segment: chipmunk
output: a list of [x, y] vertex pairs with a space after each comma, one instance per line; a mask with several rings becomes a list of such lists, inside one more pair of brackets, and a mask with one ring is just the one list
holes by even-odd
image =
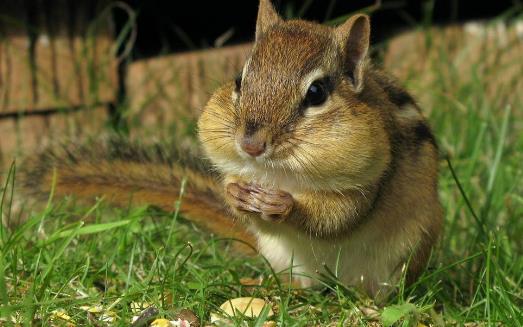
[[183, 176], [187, 177], [187, 186], [181, 208], [183, 214], [219, 234], [232, 236], [254, 243], [277, 271], [291, 268], [295, 281], [304, 287], [318, 284], [318, 277], [329, 268], [343, 284], [356, 287], [375, 297], [386, 294], [405, 272], [408, 282], [413, 282], [424, 268], [442, 228], [442, 211], [437, 192], [438, 148], [427, 122], [412, 97], [389, 76], [370, 65], [368, 57], [370, 30], [369, 16], [356, 14], [339, 26], [331, 27], [301, 20], [283, 20], [268, 0], [260, 0], [253, 49], [239, 77], [216, 90], [203, 110], [198, 122], [198, 136], [205, 156], [212, 163], [208, 166], [203, 159], [180, 160], [178, 155], [169, 156], [117, 144], [47, 153], [26, 166], [26, 187], [41, 195], [48, 191], [56, 170], [56, 194], [75, 194], [81, 197], [104, 195], [114, 202], [128, 203], [128, 194], [133, 193], [133, 202], [155, 204], [167, 210], [172, 209]]

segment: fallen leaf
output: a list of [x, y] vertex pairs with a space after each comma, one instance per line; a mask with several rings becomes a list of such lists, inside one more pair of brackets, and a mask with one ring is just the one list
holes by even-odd
[[61, 320], [69, 322], [72, 322], [72, 318], [67, 314], [67, 312], [63, 309], [52, 310], [50, 318], [52, 321]]
[[137, 314], [135, 313], [140, 313], [151, 306], [151, 304], [147, 302], [131, 302], [130, 304], [131, 312]]
[[99, 318], [99, 320], [105, 322], [115, 322], [116, 318], [117, 318], [117, 314], [115, 312], [111, 311], [105, 311]]
[[102, 306], [100, 305], [96, 305], [92, 306], [81, 306], [80, 309], [87, 312], [95, 314], [99, 314], [103, 312], [104, 310]]

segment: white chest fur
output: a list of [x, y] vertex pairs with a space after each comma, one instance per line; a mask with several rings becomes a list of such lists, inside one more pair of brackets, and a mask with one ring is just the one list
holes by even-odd
[[[396, 193], [390, 190], [385, 190], [385, 194], [396, 195], [390, 202], [382, 201], [374, 209], [373, 213], [365, 218], [365, 222], [353, 231], [336, 238], [324, 239], [314, 237], [289, 225], [266, 222], [260, 219], [252, 222], [251, 231], [257, 236], [259, 252], [266, 257], [276, 271], [285, 271], [289, 274], [291, 267], [294, 278], [304, 287], [318, 285], [320, 275], [326, 273], [325, 265], [336, 275], [339, 281], [344, 284], [363, 288], [368, 294], [376, 296], [378, 292], [387, 292], [399, 279], [404, 269], [403, 265], [416, 248], [422, 238], [424, 227], [432, 216], [427, 213], [428, 203], [434, 202], [434, 198], [417, 196], [416, 206], [409, 202], [410, 196], [396, 196], [406, 192], [402, 187], [408, 187], [412, 182], [393, 181]], [[304, 187], [303, 182], [297, 179], [295, 174], [290, 176], [275, 170], [266, 169], [262, 170], [256, 166], [247, 164], [236, 170], [237, 176], [267, 187], [283, 190], [295, 195], [303, 191]], [[327, 186], [332, 186], [332, 182], [325, 180]], [[410, 208], [406, 214], [404, 208]]]
[[327, 274], [325, 266], [336, 275], [339, 281], [345, 285], [361, 287], [371, 294], [382, 291], [398, 280], [402, 270], [401, 263], [404, 258], [406, 249], [409, 245], [404, 242], [394, 242], [389, 237], [387, 241], [380, 241], [380, 237], [370, 223], [344, 238], [336, 240], [324, 240], [312, 237], [287, 226], [281, 225], [274, 225], [269, 228], [265, 225], [253, 224], [252, 228], [258, 239], [259, 252], [269, 261], [276, 272], [285, 271], [289, 274], [292, 265], [292, 274], [302, 287], [314, 286], [320, 283], [320, 274]]

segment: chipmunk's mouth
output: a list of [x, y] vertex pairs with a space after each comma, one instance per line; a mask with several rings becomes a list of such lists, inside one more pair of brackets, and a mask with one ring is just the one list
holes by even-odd
[[249, 155], [244, 152], [236, 144], [236, 151], [244, 164], [254, 165], [262, 170], [266, 170], [270, 168], [273, 170], [275, 169], [280, 170], [285, 170], [289, 173], [289, 165], [288, 160], [292, 159], [293, 151], [293, 146], [285, 144], [283, 145], [269, 145], [265, 151], [265, 152], [255, 157]]
[[271, 145], [264, 145], [264, 147], [263, 151], [259, 151], [260, 153], [256, 153], [254, 156], [253, 153], [249, 153], [243, 148], [242, 147], [238, 141], [236, 141], [235, 144], [235, 149], [240, 158], [241, 158], [246, 161], [251, 162], [255, 162], [262, 163], [270, 159], [274, 151], [274, 147]]

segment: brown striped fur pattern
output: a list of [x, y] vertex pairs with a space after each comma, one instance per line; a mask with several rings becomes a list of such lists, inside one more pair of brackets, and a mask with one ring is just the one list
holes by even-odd
[[[292, 267], [297, 282], [304, 286], [315, 285], [326, 268], [335, 272], [342, 283], [359, 288], [378, 299], [393, 290], [403, 272], [411, 283], [424, 268], [442, 227], [442, 211], [437, 192], [437, 146], [428, 124], [413, 98], [388, 75], [372, 67], [367, 58], [370, 34], [369, 17], [358, 14], [336, 28], [298, 20], [285, 21], [279, 17], [268, 0], [261, 0], [256, 29], [256, 42], [236, 82], [227, 83], [215, 92], [205, 107], [198, 121], [199, 137], [204, 153], [213, 166], [203, 164], [199, 154], [189, 155], [187, 160], [177, 152], [167, 153], [161, 148], [151, 151], [121, 142], [66, 148], [57, 152], [49, 152], [25, 165], [25, 188], [37, 194], [46, 194], [50, 188], [53, 172], [57, 173], [56, 188], [58, 195], [73, 194], [87, 199], [97, 195], [125, 205], [131, 200], [136, 204], [149, 203], [171, 211], [178, 195], [182, 178], [187, 177], [187, 188], [181, 210], [189, 218], [220, 235], [233, 236], [254, 243], [276, 270], [282, 271]], [[314, 105], [304, 103], [312, 84], [320, 80], [327, 95], [324, 102]]]
[[[224, 176], [223, 183], [225, 199], [236, 217], [246, 223], [257, 237], [259, 250], [279, 271], [293, 266], [299, 282], [306, 286], [315, 284], [318, 274], [325, 273], [325, 264], [344, 283], [359, 287], [375, 297], [386, 295], [405, 270], [409, 281], [415, 280], [426, 264], [431, 250], [441, 231], [442, 212], [437, 193], [437, 147], [429, 126], [412, 97], [388, 75], [372, 67], [366, 56], [369, 44], [369, 18], [364, 15], [356, 15], [340, 26], [334, 28], [299, 20], [284, 21], [276, 13], [268, 0], [261, 0], [255, 44], [239, 78], [215, 92], [199, 119], [199, 134], [205, 153]], [[315, 81], [323, 81], [328, 94], [325, 101], [316, 106], [304, 105], [308, 90]]]
[[184, 216], [202, 227], [223, 237], [235, 238], [250, 244], [255, 244], [252, 237], [242, 225], [232, 219], [224, 205], [218, 175], [190, 149], [179, 150], [165, 145], [142, 145], [117, 137], [109, 137], [103, 140], [80, 145], [74, 142], [64, 146], [47, 149], [39, 155], [25, 161], [19, 174], [26, 194], [45, 200], [54, 185], [56, 197], [74, 195], [80, 200], [91, 202], [97, 197], [116, 205], [123, 206], [151, 205], [169, 212], [174, 210], [176, 201], [180, 198], [181, 183], [185, 178], [186, 182], [180, 209]]

